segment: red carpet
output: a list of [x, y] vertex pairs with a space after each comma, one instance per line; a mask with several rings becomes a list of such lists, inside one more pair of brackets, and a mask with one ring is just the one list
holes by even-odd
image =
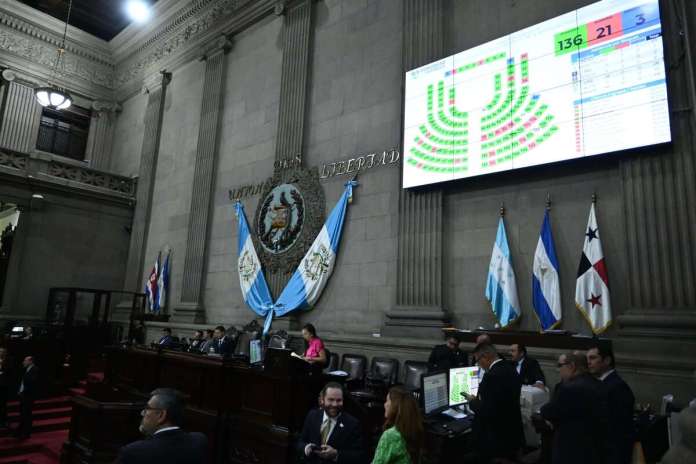
[[[7, 429], [0, 429], [0, 464], [58, 464], [63, 443], [67, 440], [70, 424], [72, 408], [70, 396], [58, 396], [37, 401], [34, 405], [33, 416], [33, 431], [31, 437], [25, 440], [18, 440], [12, 436], [12, 431]], [[8, 403], [8, 421], [13, 430], [17, 426], [19, 417], [19, 404], [15, 401]], [[72, 396], [83, 394], [85, 382], [81, 382], [82, 386], [75, 388], [70, 388], [68, 393]], [[96, 381], [104, 376], [98, 373], [93, 373], [89, 375], [90, 381]]]

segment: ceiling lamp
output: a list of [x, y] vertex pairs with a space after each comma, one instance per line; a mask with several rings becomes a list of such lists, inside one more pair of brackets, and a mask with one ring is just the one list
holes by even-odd
[[[72, 103], [72, 98], [65, 88], [54, 85], [49, 81], [49, 85], [45, 87], [39, 87], [34, 89], [35, 96], [39, 104], [44, 107], [56, 110], [61, 110], [70, 107]], [[50, 77], [54, 82], [59, 69], [59, 67], [62, 73], [64, 66], [64, 55], [67, 47], [65, 47], [69, 20], [72, 7], [72, 0], [70, 0], [61, 44], [57, 51], [56, 61], [55, 62]]]
[[150, 9], [147, 3], [142, 0], [130, 0], [126, 5], [126, 11], [129, 17], [136, 22], [141, 23], [145, 22], [149, 19], [151, 14]]

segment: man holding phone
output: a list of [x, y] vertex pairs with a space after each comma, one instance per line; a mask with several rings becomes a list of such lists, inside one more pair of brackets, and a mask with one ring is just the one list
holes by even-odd
[[306, 462], [316, 464], [330, 463], [349, 464], [360, 464], [365, 462], [365, 452], [359, 423], [354, 417], [342, 411], [343, 405], [343, 389], [341, 385], [335, 382], [330, 382], [322, 389], [321, 396], [322, 408], [310, 411], [305, 420], [301, 437], [298, 443], [298, 450], [304, 457]]

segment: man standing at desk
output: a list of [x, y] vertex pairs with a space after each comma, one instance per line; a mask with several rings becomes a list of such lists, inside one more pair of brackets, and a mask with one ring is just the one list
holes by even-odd
[[587, 355], [587, 360], [590, 373], [600, 380], [607, 390], [609, 405], [609, 432], [607, 436], [607, 455], [606, 464], [627, 464], [631, 462], [634, 442], [636, 436], [633, 420], [633, 414], [635, 399], [632, 390], [616, 371], [613, 351], [606, 344], [598, 344], [588, 350]]
[[521, 381], [514, 367], [500, 358], [494, 346], [486, 343], [477, 345], [474, 351], [474, 361], [486, 371], [479, 386], [477, 397], [466, 395], [470, 405], [475, 414], [472, 426], [473, 430], [473, 442], [480, 463], [488, 463], [497, 458], [514, 460], [524, 441], [520, 404]]
[[30, 437], [32, 429], [32, 420], [33, 404], [37, 393], [38, 373], [38, 369], [34, 364], [33, 356], [26, 356], [23, 361], [23, 372], [18, 392], [20, 407], [20, 416], [19, 425], [14, 435], [20, 439], [26, 439]]
[[341, 464], [361, 464], [366, 462], [364, 446], [359, 422], [353, 416], [342, 412], [343, 406], [343, 389], [341, 385], [335, 382], [329, 382], [323, 389], [321, 395], [322, 409], [314, 409], [309, 412], [304, 423], [301, 437], [298, 443], [298, 450], [307, 463], [320, 464], [336, 463]]
[[428, 368], [431, 372], [439, 370], [443, 370], [456, 367], [468, 366], [467, 355], [459, 349], [459, 342], [457, 338], [451, 335], [446, 338], [446, 344], [440, 345], [436, 345], [432, 350], [428, 360]]

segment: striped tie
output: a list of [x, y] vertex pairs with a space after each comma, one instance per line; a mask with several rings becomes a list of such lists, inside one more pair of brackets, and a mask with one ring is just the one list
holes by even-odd
[[329, 418], [326, 418], [322, 424], [320, 432], [321, 436], [321, 442], [323, 446], [327, 443], [331, 426], [331, 422]]

